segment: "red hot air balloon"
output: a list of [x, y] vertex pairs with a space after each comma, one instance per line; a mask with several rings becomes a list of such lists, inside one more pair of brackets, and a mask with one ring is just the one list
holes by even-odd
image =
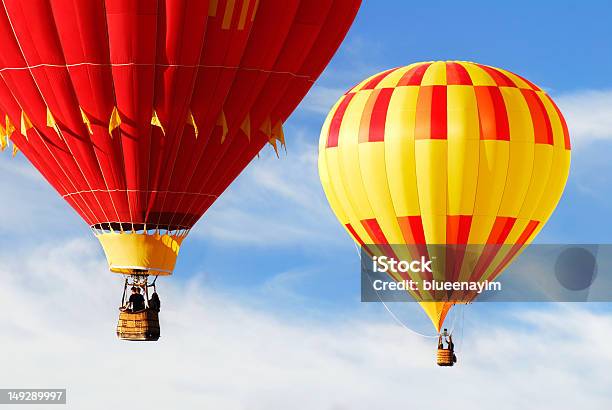
[[171, 275], [181, 242], [199, 218], [266, 144], [284, 144], [282, 125], [318, 77], [342, 41], [359, 8], [360, 0], [31, 0], [4, 0], [0, 12], [0, 106], [2, 146], [12, 139], [14, 153], [20, 149], [46, 179], [94, 230], [106, 253], [111, 271], [132, 276], [134, 284], [145, 287], [147, 275]]

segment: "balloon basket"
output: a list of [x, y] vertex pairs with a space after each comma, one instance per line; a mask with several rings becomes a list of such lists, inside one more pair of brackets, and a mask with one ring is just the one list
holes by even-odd
[[119, 339], [130, 341], [157, 341], [160, 336], [160, 330], [158, 312], [150, 309], [148, 309], [138, 312], [120, 311], [117, 329], [117, 335]]
[[453, 350], [447, 349], [440, 349], [440, 347], [437, 351], [437, 362], [438, 366], [448, 367], [453, 366], [455, 361], [454, 358], [454, 354]]

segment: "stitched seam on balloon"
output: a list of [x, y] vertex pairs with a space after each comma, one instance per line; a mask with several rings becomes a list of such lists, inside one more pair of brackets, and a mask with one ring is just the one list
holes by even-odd
[[43, 67], [60, 68], [65, 68], [83, 66], [115, 67], [130, 66], [134, 66], [145, 67], [149, 66], [164, 67], [197, 68], [219, 68], [262, 72], [272, 74], [286, 74], [298, 78], [303, 78], [308, 80], [314, 82], [309, 76], [286, 71], [282, 71], [268, 70], [259, 68], [232, 66], [214, 65], [194, 64], [190, 65], [180, 64], [137, 63], [133, 62], [129, 63], [104, 63], [82, 62], [81, 63], [61, 64], [52, 64], [44, 63], [33, 65], [29, 65], [22, 67], [8, 67], [0, 68], [0, 71], [27, 70]]
[[64, 198], [74, 195], [79, 195], [85, 193], [99, 193], [122, 192], [136, 192], [159, 193], [171, 194], [184, 195], [192, 195], [203, 196], [207, 197], [218, 198], [218, 196], [213, 194], [200, 193], [196, 192], [183, 192], [179, 191], [157, 190], [148, 190], [126, 189], [106, 189], [108, 190], [100, 189], [94, 189], [90, 190], [85, 190], [68, 193], [61, 196]]

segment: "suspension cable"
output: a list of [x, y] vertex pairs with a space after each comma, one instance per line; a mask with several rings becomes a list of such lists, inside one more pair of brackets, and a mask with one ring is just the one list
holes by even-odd
[[[396, 314], [392, 312], [390, 308], [387, 305], [381, 298], [377, 290], [374, 288], [377, 297], [380, 303], [382, 303], [385, 308], [395, 321], [411, 333], [421, 337], [426, 338], [434, 339], [439, 337], [440, 333], [433, 335], [424, 334], [410, 328], [399, 319]], [[454, 331], [457, 319], [458, 314], [456, 312], [453, 316], [453, 321], [452, 321], [449, 333], [452, 335]], [[363, 269], [364, 268], [363, 263], [360, 247], [354, 242], [354, 245]], [[464, 309], [462, 307], [461, 312], [463, 313]], [[461, 337], [464, 335], [462, 333]]]

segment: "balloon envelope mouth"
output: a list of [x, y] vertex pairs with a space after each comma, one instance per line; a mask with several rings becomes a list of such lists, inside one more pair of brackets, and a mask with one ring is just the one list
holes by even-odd
[[174, 269], [182, 241], [186, 235], [154, 234], [144, 234], [128, 232], [113, 232], [96, 235], [102, 246], [106, 255], [109, 267], [112, 272], [129, 275], [145, 273], [149, 275], [162, 276], [171, 275]]

